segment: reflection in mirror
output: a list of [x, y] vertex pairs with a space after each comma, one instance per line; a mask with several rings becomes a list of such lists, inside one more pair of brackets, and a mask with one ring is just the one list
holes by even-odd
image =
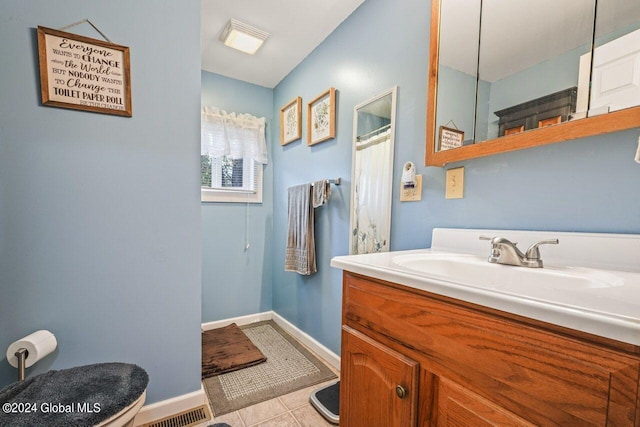
[[[618, 0], [598, 0], [594, 45], [594, 53], [589, 110], [590, 115], [602, 114], [640, 105], [640, 1]], [[590, 89], [586, 82], [579, 91], [586, 94]], [[590, 61], [591, 54], [585, 54], [583, 58], [584, 62]]]
[[[439, 91], [443, 95], [437, 105], [436, 119], [438, 136], [438, 143], [436, 150], [448, 150], [474, 141], [474, 130], [478, 57], [478, 40], [480, 27], [480, 1], [458, 0], [449, 0], [442, 3], [440, 14], [440, 26], [441, 30], [440, 47], [440, 55], [438, 67], [438, 79]], [[460, 137], [455, 139], [456, 131]], [[447, 139], [447, 135], [453, 136]]]
[[[520, 1], [482, 0], [479, 64], [479, 93], [477, 105], [476, 141], [482, 141], [563, 122], [575, 117], [579, 74], [580, 57], [591, 50], [595, 7], [595, 0], [550, 0]], [[586, 112], [586, 104], [581, 108]]]
[[[427, 105], [426, 153], [425, 166], [441, 166], [453, 162], [629, 129], [640, 126], [640, 59], [638, 55], [640, 19], [640, 0], [597, 0], [597, 10], [594, 18], [596, 0], [528, 0], [508, 1], [486, 0], [432, 0], [429, 78]], [[474, 80], [472, 66], [465, 71], [452, 61], [478, 57], [475, 91], [476, 103], [468, 103], [469, 93], [460, 94], [461, 85], [452, 84], [446, 69], [453, 68]], [[609, 46], [617, 40], [634, 52], [618, 53], [618, 61], [609, 62]], [[475, 4], [481, 9], [480, 32], [477, 25], [467, 23], [463, 17], [478, 14], [478, 10], [469, 11], [469, 6]], [[472, 125], [466, 125], [470, 110], [477, 117]], [[460, 148], [443, 149], [443, 139], [451, 146]], [[464, 7], [457, 12], [450, 10], [460, 4]], [[590, 53], [595, 46], [596, 51], [592, 62]], [[513, 9], [517, 6], [529, 6], [529, 9]], [[631, 90], [623, 96], [620, 92], [627, 89]]]
[[351, 232], [350, 241], [350, 254], [370, 253], [388, 251], [389, 246], [394, 143], [396, 98], [397, 86], [354, 107], [354, 124], [352, 158], [352, 183], [350, 225]]

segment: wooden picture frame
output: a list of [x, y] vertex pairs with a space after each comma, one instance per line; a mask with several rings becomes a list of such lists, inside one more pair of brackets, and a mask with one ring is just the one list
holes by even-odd
[[336, 89], [332, 87], [319, 95], [307, 104], [307, 142], [309, 146], [322, 142], [335, 137], [335, 132], [336, 120], [335, 113], [336, 107], [335, 103]]
[[298, 96], [292, 100], [280, 109], [280, 144], [283, 146], [302, 137], [302, 99]]
[[111, 43], [44, 27], [38, 26], [37, 31], [42, 105], [132, 117], [129, 48]]
[[444, 151], [452, 149], [461, 147], [463, 145], [464, 137], [464, 131], [443, 126], [440, 126], [438, 144], [438, 151]]

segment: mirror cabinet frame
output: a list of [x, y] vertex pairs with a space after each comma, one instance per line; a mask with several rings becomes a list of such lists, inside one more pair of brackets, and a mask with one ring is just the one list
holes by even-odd
[[442, 151], [436, 151], [436, 117], [440, 30], [440, 5], [442, 0], [432, 0], [430, 35], [429, 75], [427, 98], [426, 137], [426, 147], [425, 166], [437, 166], [441, 167], [449, 163], [544, 145], [634, 128], [640, 126], [640, 106], [571, 121], [488, 140], [458, 148]]

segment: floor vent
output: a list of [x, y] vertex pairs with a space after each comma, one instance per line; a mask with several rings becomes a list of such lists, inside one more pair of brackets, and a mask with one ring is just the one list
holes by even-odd
[[211, 415], [207, 405], [203, 405], [193, 409], [183, 412], [149, 423], [145, 424], [139, 427], [189, 427], [211, 420]]

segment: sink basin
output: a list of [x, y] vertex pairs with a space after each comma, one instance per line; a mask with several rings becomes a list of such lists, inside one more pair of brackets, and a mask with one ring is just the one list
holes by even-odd
[[519, 267], [488, 263], [487, 258], [473, 255], [450, 253], [421, 253], [397, 255], [391, 259], [394, 264], [427, 276], [434, 276], [438, 278], [464, 285], [517, 294], [524, 292], [529, 295], [554, 291], [580, 291], [588, 289], [617, 287], [624, 284], [624, 279], [620, 276], [607, 271], [578, 267], [555, 267], [533, 268]]

